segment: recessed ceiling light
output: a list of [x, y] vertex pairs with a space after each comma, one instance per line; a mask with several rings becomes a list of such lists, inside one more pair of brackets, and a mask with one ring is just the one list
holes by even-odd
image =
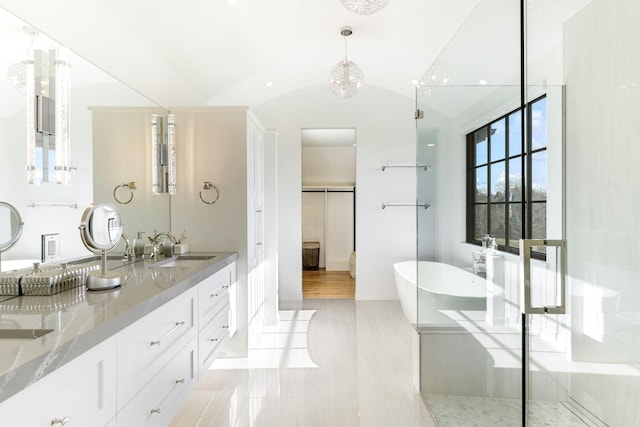
[[270, 87], [273, 86], [274, 82], [273, 84], [273, 81], [267, 81], [265, 84], [266, 87]]
[[427, 147], [434, 147], [437, 145], [433, 143], [429, 143], [428, 145], [427, 143]]
[[414, 79], [414, 80], [411, 81], [412, 84], [416, 86], [417, 86], [421, 83], [419, 81]]
[[479, 84], [482, 85], [487, 85], [488, 83], [488, 81], [483, 79], [484, 80], [479, 80]]

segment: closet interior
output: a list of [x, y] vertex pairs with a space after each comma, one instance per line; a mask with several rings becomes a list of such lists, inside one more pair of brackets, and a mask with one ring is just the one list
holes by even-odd
[[355, 232], [356, 195], [355, 168], [355, 129], [303, 129], [302, 134], [302, 246], [303, 293], [304, 298], [355, 298]]

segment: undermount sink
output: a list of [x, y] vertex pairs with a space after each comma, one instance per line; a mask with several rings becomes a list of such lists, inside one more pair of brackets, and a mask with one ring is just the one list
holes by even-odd
[[29, 343], [34, 342], [35, 339], [40, 338], [55, 330], [53, 329], [0, 329], [0, 348], [4, 351], [8, 351], [22, 346]]
[[207, 260], [215, 258], [215, 256], [213, 255], [181, 255], [177, 256], [176, 260], [180, 261], [185, 260], [199, 260], [199, 261], [203, 260]]
[[0, 329], [0, 339], [20, 339], [29, 340], [39, 338], [53, 331], [55, 329]]
[[216, 257], [212, 255], [180, 255], [176, 257], [165, 261], [160, 261], [157, 265], [157, 267], [169, 268], [182, 267], [191, 267], [195, 266], [199, 264], [203, 261], [210, 260]]

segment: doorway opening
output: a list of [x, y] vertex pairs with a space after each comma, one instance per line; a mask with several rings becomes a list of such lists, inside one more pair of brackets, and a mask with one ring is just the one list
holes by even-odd
[[302, 167], [302, 274], [303, 298], [355, 298], [355, 255], [356, 145], [356, 132], [354, 128], [323, 128], [321, 129], [302, 129], [301, 137]]

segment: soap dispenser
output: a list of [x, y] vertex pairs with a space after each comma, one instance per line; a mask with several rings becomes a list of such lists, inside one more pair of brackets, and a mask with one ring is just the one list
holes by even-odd
[[135, 258], [141, 258], [144, 256], [145, 250], [146, 242], [143, 236], [144, 232], [137, 232], [137, 237], [134, 241], [133, 248], [134, 246], [134, 254]]

